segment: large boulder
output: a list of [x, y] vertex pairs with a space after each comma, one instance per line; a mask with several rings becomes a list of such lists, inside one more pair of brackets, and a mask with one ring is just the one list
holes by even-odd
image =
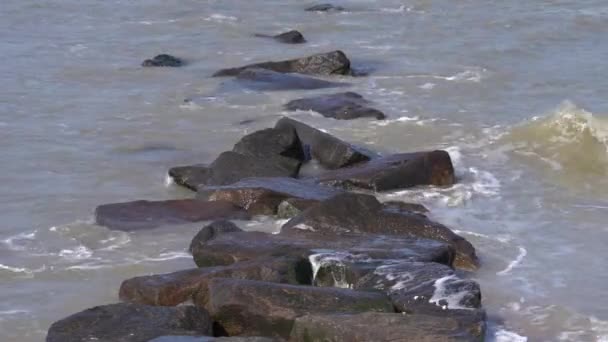
[[265, 215], [272, 215], [276, 214], [280, 203], [287, 199], [293, 198], [312, 201], [319, 201], [327, 199], [341, 192], [340, 190], [330, 187], [320, 185], [292, 178], [266, 177], [262, 178], [247, 178], [231, 185], [217, 186], [205, 186], [198, 189], [197, 198], [213, 201], [217, 200], [230, 202], [237, 206], [244, 208], [252, 215], [264, 214]]
[[290, 118], [284, 117], [278, 121], [275, 127], [280, 129], [291, 128], [295, 130], [300, 140], [303, 145], [307, 155], [318, 160], [320, 164], [329, 169], [335, 169], [353, 165], [362, 162], [369, 161], [374, 155], [339, 139], [327, 133], [303, 123]]
[[304, 153], [303, 148], [295, 129], [287, 127], [282, 129], [272, 128], [263, 129], [244, 136], [233, 148], [233, 152], [260, 159], [269, 164], [272, 164], [290, 171], [297, 172], [304, 157]]
[[300, 110], [307, 111], [311, 110], [319, 113], [326, 117], [337, 119], [346, 120], [368, 117], [374, 118], [380, 120], [386, 118], [385, 114], [378, 110], [369, 106], [370, 102], [366, 100], [360, 95], [353, 92], [346, 92], [334, 94], [323, 95], [293, 100], [287, 103], [284, 108], [290, 111]]
[[365, 163], [360, 163], [352, 167], [328, 171], [314, 177], [318, 183], [350, 189], [358, 188], [379, 191], [384, 191], [423, 185], [449, 186], [455, 182], [454, 170], [450, 156], [446, 151], [438, 151], [396, 154], [371, 160]]
[[394, 312], [392, 305], [384, 294], [376, 292], [344, 290], [344, 289], [288, 285], [247, 280], [220, 278], [214, 278], [207, 282], [205, 291], [200, 291], [197, 295], [195, 301], [199, 306], [204, 306], [210, 313], [213, 319], [230, 336], [264, 336], [288, 338], [291, 332], [294, 321], [297, 317], [312, 313], [346, 313], [369, 312]]
[[[230, 265], [242, 261], [281, 257], [304, 258], [314, 262], [313, 255], [323, 252], [335, 252], [351, 254], [355, 259], [429, 261], [451, 265], [454, 257], [454, 249], [445, 244], [434, 240], [392, 236], [365, 234], [322, 235], [304, 230], [295, 232], [298, 234], [271, 234], [260, 232], [248, 232], [214, 228], [215, 223], [203, 228], [193, 239], [190, 246], [190, 250], [197, 266], [204, 267]], [[313, 269], [318, 266], [312, 265]]]
[[142, 200], [130, 202], [109, 204], [98, 206], [95, 211], [95, 219], [97, 224], [114, 230], [133, 231], [158, 227], [163, 225], [178, 224], [220, 219], [250, 219], [249, 215], [244, 209], [226, 201], [204, 201], [193, 199], [183, 199], [181, 200], [151, 201]]
[[478, 260], [474, 248], [469, 242], [441, 224], [432, 221], [418, 214], [385, 210], [384, 206], [373, 196], [364, 194], [343, 193], [314, 205], [289, 221], [282, 228], [282, 234], [292, 234], [300, 232], [304, 229], [322, 235], [339, 235], [347, 233], [365, 233], [411, 237], [417, 237], [436, 240], [449, 244], [456, 250], [455, 266], [472, 271], [478, 267]]
[[248, 65], [234, 68], [223, 69], [215, 73], [213, 77], [228, 76], [234, 76], [238, 74], [242, 71], [249, 68], [258, 68], [267, 69], [283, 73], [296, 73], [318, 75], [347, 75], [351, 73], [350, 65], [350, 61], [343, 52], [338, 50], [326, 53], [322, 53], [296, 59], [258, 63]]
[[226, 266], [189, 269], [166, 274], [142, 276], [125, 280], [121, 285], [119, 293], [120, 299], [124, 301], [150, 305], [173, 306], [191, 301], [194, 295], [200, 291], [202, 284], [212, 278], [217, 277], [256, 280], [269, 282], [310, 285], [312, 281], [312, 269], [307, 259], [294, 257], [272, 257], [236, 263]]
[[366, 342], [370, 341], [385, 342], [407, 342], [414, 341], [437, 342], [480, 342], [484, 340], [485, 324], [481, 321], [464, 322], [457, 319], [427, 315], [407, 315], [391, 313], [378, 313], [371, 312], [355, 314], [312, 314], [296, 318], [291, 335], [291, 341], [323, 342]]
[[205, 310], [191, 306], [167, 307], [150, 306], [130, 303], [122, 303], [95, 307], [79, 312], [52, 324], [48, 332], [46, 342], [79, 342], [86, 341], [109, 342], [146, 342], [157, 337], [168, 335], [181, 335], [188, 336], [213, 335], [211, 318]]
[[169, 170], [169, 174], [177, 184], [184, 186], [195, 191], [200, 185], [225, 185], [237, 182], [245, 178], [256, 177], [293, 177], [297, 176], [300, 164], [299, 162], [281, 164], [281, 165], [270, 162], [266, 159], [245, 155], [232, 151], [228, 151], [220, 154], [216, 160], [207, 167], [199, 165], [175, 167]]
[[262, 91], [281, 90], [279, 91], [292, 90], [308, 90], [350, 86], [346, 83], [332, 82], [303, 75], [291, 73], [281, 73], [267, 69], [257, 68], [248, 68], [236, 74], [236, 80], [237, 84], [245, 88]]
[[265, 38], [272, 38], [277, 41], [288, 44], [301, 44], [307, 42], [303, 35], [299, 31], [295, 30], [291, 30], [289, 31], [272, 36], [263, 34], [257, 34], [254, 36]]

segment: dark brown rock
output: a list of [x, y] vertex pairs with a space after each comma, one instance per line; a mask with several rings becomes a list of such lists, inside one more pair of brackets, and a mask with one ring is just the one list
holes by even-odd
[[321, 75], [332, 75], [337, 74], [342, 75], [346, 75], [350, 74], [350, 61], [342, 51], [333, 51], [326, 53], [322, 53], [296, 59], [273, 62], [274, 61], [252, 64], [240, 67], [220, 70], [213, 75], [214, 77], [225, 76], [234, 76], [238, 74], [242, 71], [249, 68], [258, 68], [267, 69], [283, 73], [295, 73]]
[[417, 213], [423, 215], [430, 211], [424, 206], [420, 204], [397, 201], [387, 201], [382, 203], [385, 210], [397, 212], [410, 212]]
[[300, 231], [304, 228], [320, 235], [338, 235], [346, 233], [364, 233], [392, 235], [411, 237], [417, 237], [441, 241], [449, 244], [454, 247], [456, 254], [455, 266], [465, 269], [473, 270], [478, 267], [478, 260], [473, 246], [463, 238], [459, 236], [446, 227], [417, 214], [410, 214], [403, 212], [395, 212], [384, 210], [383, 206], [374, 196], [362, 194], [343, 193], [314, 205], [289, 221], [282, 228], [282, 233], [291, 233]]
[[318, 12], [341, 12], [346, 10], [344, 8], [340, 6], [336, 6], [332, 4], [325, 3], [323, 4], [319, 4], [306, 8], [305, 11]]
[[266, 163], [271, 164], [290, 171], [296, 174], [300, 166], [301, 162], [304, 158], [304, 153], [302, 145], [294, 129], [288, 127], [283, 129], [269, 128], [254, 132], [245, 136], [233, 146], [233, 151], [242, 155], [253, 157], [262, 160]]
[[256, 68], [247, 68], [240, 72], [236, 76], [236, 83], [241, 86], [250, 89], [262, 91], [283, 90], [308, 90], [350, 86], [346, 83], [332, 82], [303, 75], [291, 73], [281, 73], [266, 69]]
[[342, 93], [331, 94], [293, 100], [287, 103], [284, 108], [290, 111], [301, 110], [306, 111], [311, 110], [319, 113], [326, 117], [343, 120], [350, 120], [365, 117], [369, 117], [381, 120], [386, 118], [385, 114], [378, 110], [369, 106], [370, 102], [366, 100], [359, 94], [352, 92], [346, 92]]
[[256, 280], [269, 282], [310, 285], [312, 281], [312, 269], [307, 259], [286, 257], [259, 259], [237, 263], [227, 266], [190, 269], [166, 274], [136, 277], [123, 281], [119, 294], [121, 300], [131, 302], [150, 305], [173, 306], [192, 300], [194, 295], [201, 291], [201, 286], [210, 279], [217, 277]]
[[414, 341], [437, 342], [480, 342], [484, 340], [485, 326], [483, 321], [464, 322], [457, 319], [424, 315], [406, 315], [390, 313], [362, 313], [358, 314], [316, 314], [299, 317], [295, 321], [291, 336], [290, 341], [325, 342], [366, 342], [370, 341], [385, 342], [409, 342]]
[[314, 178], [318, 183], [342, 187], [348, 189], [358, 188], [382, 191], [411, 187], [419, 185], [430, 185], [445, 186], [452, 185], [455, 180], [453, 166], [449, 154], [444, 151], [434, 151], [430, 152], [405, 153], [374, 159], [366, 163], [360, 163], [352, 167], [329, 171], [325, 172]]
[[209, 166], [202, 164], [195, 164], [197, 165], [181, 166], [171, 168], [168, 172], [169, 177], [177, 184], [187, 188], [191, 190], [196, 191], [198, 184], [206, 184], [209, 178]]
[[293, 323], [296, 318], [303, 315], [313, 313], [346, 313], [369, 312], [393, 312], [393, 308], [389, 300], [384, 294], [375, 292], [363, 292], [342, 289], [287, 285], [246, 280], [219, 278], [213, 278], [207, 284], [207, 291], [202, 291], [200, 296], [196, 297], [196, 303], [205, 307], [210, 313], [212, 317], [223, 329], [230, 336], [240, 335], [245, 336], [267, 336], [288, 338], [291, 332]]
[[95, 307], [85, 310], [53, 323], [49, 329], [46, 342], [75, 342], [88, 341], [111, 342], [146, 342], [157, 337], [168, 335], [180, 335], [189, 336], [212, 335], [212, 322], [206, 311], [192, 306], [166, 307], [149, 306], [129, 303], [122, 303]]
[[312, 199], [292, 198], [288, 198], [280, 203], [277, 208], [277, 218], [288, 219], [296, 216], [306, 209], [319, 202], [320, 201]]
[[327, 133], [321, 131], [308, 125], [290, 118], [284, 117], [278, 121], [275, 127], [280, 129], [289, 128], [294, 128], [305, 149], [306, 154], [319, 161], [320, 164], [329, 169], [335, 169], [353, 165], [362, 162], [371, 160], [372, 154], [343, 141]]
[[154, 228], [162, 225], [187, 223], [227, 218], [228, 219], [249, 219], [249, 216], [244, 209], [229, 202], [221, 201], [204, 201], [192, 199], [185, 199], [181, 200], [153, 201], [145, 201], [145, 200], [121, 203], [108, 204], [97, 207], [95, 211], [95, 218], [97, 224], [116, 230], [131, 231]]
[[142, 64], [143, 67], [179, 67], [184, 64], [182, 60], [176, 57], [166, 54], [160, 54], [151, 59], [146, 59]]
[[299, 31], [295, 30], [291, 30], [286, 32], [272, 36], [263, 34], [257, 34], [254, 36], [265, 38], [272, 38], [277, 41], [288, 44], [301, 44], [306, 42], [305, 38]]
[[285, 340], [272, 338], [264, 337], [206, 337], [198, 336], [200, 337], [184, 336], [164, 336], [148, 341], [151, 342], [281, 342]]
[[231, 185], [219, 186], [207, 186], [199, 188], [197, 198], [213, 201], [219, 200], [229, 202], [246, 209], [250, 214], [255, 215], [261, 214], [268, 215], [272, 215], [276, 214], [280, 203], [286, 199], [293, 198], [318, 201], [327, 199], [339, 193], [340, 190], [292, 178], [267, 177], [265, 178], [247, 178]]

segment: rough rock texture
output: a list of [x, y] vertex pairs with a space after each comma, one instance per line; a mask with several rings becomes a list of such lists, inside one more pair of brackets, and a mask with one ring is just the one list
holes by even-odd
[[207, 291], [201, 291], [195, 301], [197, 305], [204, 306], [210, 313], [213, 319], [231, 336], [239, 335], [252, 336], [267, 336], [288, 338], [291, 332], [293, 323], [297, 317], [311, 313], [346, 313], [369, 312], [394, 312], [392, 305], [384, 294], [376, 292], [356, 291], [333, 288], [324, 288], [308, 286], [298, 286], [237, 279], [213, 278], [207, 284]]
[[191, 242], [190, 249], [196, 264], [201, 267], [229, 265], [241, 261], [281, 257], [303, 258], [309, 260], [311, 256], [319, 253], [335, 252], [352, 255], [354, 259], [367, 259], [390, 260], [397, 259], [411, 261], [430, 261], [451, 265], [454, 257], [454, 250], [446, 244], [431, 240], [379, 235], [364, 234], [323, 235], [303, 230], [296, 230], [290, 234], [269, 234], [261, 232], [227, 231], [208, 233], [213, 228], [209, 226], [204, 228]]
[[200, 292], [202, 284], [212, 278], [218, 277], [255, 280], [280, 283], [310, 285], [312, 281], [312, 269], [307, 259], [294, 257], [279, 257], [275, 258], [266, 258], [236, 263], [228, 266], [200, 268], [186, 270], [165, 274], [136, 277], [124, 281], [121, 286], [119, 294], [121, 300], [131, 302], [150, 305], [173, 306], [190, 301], [196, 293]]
[[288, 198], [280, 203], [277, 208], [277, 217], [283, 219], [288, 219], [296, 216], [306, 209], [319, 202], [320, 201], [312, 199], [294, 198]]
[[338, 12], [345, 11], [344, 7], [338, 6], [337, 6], [331, 4], [326, 3], [322, 4], [319, 4], [309, 7], [305, 9], [306, 11], [319, 12]]
[[183, 65], [183, 61], [173, 56], [166, 54], [160, 54], [151, 59], [146, 59], [142, 64], [142, 66], [147, 67], [178, 67]]
[[191, 306], [169, 307], [150, 306], [128, 303], [122, 303], [95, 307], [85, 310], [53, 323], [49, 329], [46, 342], [78, 342], [87, 341], [110, 342], [146, 342], [157, 337], [168, 335], [183, 335], [187, 336], [212, 335], [212, 322], [207, 311]]
[[350, 86], [346, 83], [332, 82], [293, 73], [281, 73], [266, 69], [256, 68], [247, 68], [236, 75], [236, 82], [240, 85], [246, 88], [263, 91], [276, 90], [307, 90]]
[[281, 339], [277, 339], [265, 337], [213, 337], [201, 336], [197, 337], [187, 336], [164, 336], [148, 341], [151, 342], [279, 342], [284, 341]]
[[325, 342], [367, 342], [371, 341], [384, 342], [409, 342], [413, 341], [436, 342], [480, 342], [484, 340], [485, 326], [482, 321], [464, 322], [457, 319], [424, 315], [406, 315], [390, 313], [361, 313], [359, 314], [316, 314], [300, 317], [295, 320], [290, 341]]
[[293, 100], [289, 102], [284, 106], [286, 110], [292, 111], [299, 110], [307, 111], [311, 110], [319, 113], [326, 117], [337, 119], [346, 120], [368, 117], [374, 118], [380, 120], [386, 118], [385, 114], [378, 110], [369, 106], [370, 102], [366, 100], [360, 95], [353, 92], [345, 92], [335, 94], [323, 95]]
[[297, 172], [304, 157], [302, 145], [294, 129], [288, 127], [283, 129], [269, 128], [254, 132], [245, 136], [233, 146], [233, 151], [242, 155], [258, 158], [269, 164], [274, 165], [292, 172]]
[[306, 42], [305, 38], [299, 31], [295, 30], [292, 30], [272, 36], [263, 34], [257, 34], [254, 36], [265, 38], [272, 38], [279, 42], [290, 44], [301, 44]]
[[372, 155], [365, 151], [341, 140], [327, 133], [321, 131], [308, 125], [290, 118], [284, 117], [278, 121], [275, 127], [280, 129], [289, 128], [294, 128], [307, 154], [319, 161], [320, 164], [329, 169], [335, 169], [353, 165], [362, 162], [370, 160]]
[[381, 203], [373, 196], [364, 194], [344, 193], [314, 205], [289, 221], [282, 228], [282, 233], [297, 232], [303, 229], [319, 234], [331, 235], [349, 233], [366, 233], [394, 235], [425, 238], [441, 241], [449, 244], [454, 247], [456, 254], [455, 266], [465, 269], [473, 270], [478, 267], [478, 260], [473, 246], [463, 238], [459, 236], [446, 227], [417, 214], [410, 214], [403, 212], [394, 212], [385, 210]]
[[454, 169], [448, 152], [437, 150], [439, 151], [396, 154], [374, 159], [366, 163], [361, 163], [352, 167], [328, 171], [313, 178], [319, 183], [329, 185], [342, 187], [348, 189], [358, 188], [382, 191], [411, 187], [419, 185], [429, 185], [446, 186], [451, 185], [455, 182]]
[[212, 163], [207, 167], [199, 165], [176, 167], [169, 170], [169, 174], [177, 184], [184, 186], [195, 191], [201, 185], [225, 185], [237, 182], [244, 178], [257, 177], [295, 177], [298, 173], [300, 162], [293, 163], [291, 168], [287, 167], [288, 164], [278, 165], [261, 158], [243, 155], [232, 151], [224, 152]]
[[143, 200], [131, 202], [108, 204], [102, 205], [96, 208], [95, 213], [96, 223], [114, 230], [131, 231], [154, 228], [162, 225], [173, 224], [179, 224], [226, 218], [229, 219], [249, 219], [249, 215], [244, 209], [226, 201], [204, 201], [192, 199], [184, 199], [182, 200], [150, 201]]
[[397, 201], [387, 201], [382, 203], [385, 210], [397, 212], [410, 212], [417, 213], [423, 215], [429, 211], [426, 207], [420, 204]]
[[197, 196], [199, 199], [203, 199], [211, 201], [226, 201], [238, 206], [246, 209], [250, 214], [255, 215], [261, 214], [270, 215], [276, 214], [280, 203], [287, 199], [292, 198], [319, 201], [327, 199], [341, 192], [341, 190], [291, 178], [264, 177], [266, 178], [247, 178], [231, 185], [219, 186], [207, 186], [199, 188]]
[[258, 68], [267, 69], [282, 73], [296, 73], [318, 75], [347, 75], [351, 73], [350, 65], [350, 61], [343, 52], [338, 50], [330, 52], [317, 54], [301, 58], [274, 62], [274, 61], [252, 64], [240, 67], [223, 69], [215, 73], [213, 77], [228, 76], [234, 76], [238, 74], [242, 71], [249, 68]]

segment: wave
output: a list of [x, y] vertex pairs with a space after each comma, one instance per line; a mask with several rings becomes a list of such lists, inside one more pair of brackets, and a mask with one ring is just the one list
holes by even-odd
[[586, 186], [591, 187], [599, 180], [608, 175], [608, 119], [596, 116], [566, 100], [554, 112], [542, 117], [535, 117], [513, 128], [502, 137], [503, 142], [512, 146], [513, 152], [526, 159], [537, 163], [550, 171], [562, 174], [569, 183], [580, 185], [592, 181]]

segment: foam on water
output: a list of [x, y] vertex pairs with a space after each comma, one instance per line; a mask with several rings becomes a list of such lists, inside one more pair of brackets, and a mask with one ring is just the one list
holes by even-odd
[[494, 342], [527, 342], [528, 338], [520, 335], [514, 332], [503, 329], [500, 329], [495, 332], [494, 338]]
[[519, 246], [521, 247], [518, 247], [519, 251], [519, 253], [515, 259], [510, 262], [506, 268], [496, 273], [497, 275], [502, 276], [509, 274], [511, 271], [521, 263], [527, 254], [527, 250], [523, 247]]
[[432, 296], [429, 300], [429, 302], [442, 307], [444, 310], [449, 309], [454, 309], [471, 310], [471, 308], [464, 306], [460, 304], [463, 299], [468, 295], [468, 292], [463, 290], [464, 291], [449, 293], [446, 285], [450, 283], [457, 283], [463, 281], [455, 275], [450, 275], [437, 279], [434, 284], [435, 290]]

